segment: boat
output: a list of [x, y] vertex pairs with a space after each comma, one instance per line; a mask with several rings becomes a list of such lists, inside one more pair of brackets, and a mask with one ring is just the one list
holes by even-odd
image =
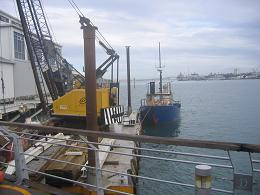
[[142, 128], [149, 126], [151, 127], [167, 125], [174, 123], [180, 119], [180, 112], [181, 104], [180, 102], [173, 99], [173, 95], [170, 82], [163, 84], [162, 71], [163, 68], [161, 64], [161, 59], [160, 42], [159, 45], [159, 67], [157, 67], [157, 71], [158, 70], [160, 74], [159, 88], [158, 92], [156, 89], [156, 85], [155, 81], [149, 82], [147, 90], [146, 98], [141, 100], [141, 105], [139, 111], [140, 116], [139, 117]]

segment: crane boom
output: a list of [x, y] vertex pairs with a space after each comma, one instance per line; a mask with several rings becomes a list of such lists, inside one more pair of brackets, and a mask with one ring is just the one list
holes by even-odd
[[19, 13], [24, 33], [33, 72], [38, 92], [43, 109], [45, 112], [48, 108], [48, 91], [53, 101], [55, 100], [60, 96], [62, 96], [73, 87], [73, 72], [76, 72], [78, 76], [76, 78], [81, 84], [84, 79], [83, 75], [79, 72], [63, 58], [52, 38], [47, 22], [42, 5], [40, 0], [16, 0]]
[[[76, 79], [83, 87], [84, 85], [84, 76], [80, 73], [69, 63], [62, 56], [57, 44], [54, 43], [46, 18], [42, 5], [41, 0], [16, 0], [23, 29], [33, 72], [38, 92], [43, 109], [46, 113], [48, 110], [48, 93], [49, 93], [53, 101], [64, 95], [73, 88]], [[107, 45], [100, 41], [99, 42], [109, 56], [96, 70], [97, 78], [101, 78], [107, 70], [114, 62], [114, 61], [119, 59], [119, 56], [108, 43]], [[81, 17], [82, 22], [85, 22], [86, 18], [85, 17]]]
[[99, 43], [106, 51], [106, 52], [109, 56], [96, 70], [96, 76], [97, 78], [101, 78], [106, 72], [109, 67], [117, 60], [119, 59], [119, 55], [112, 49], [108, 48], [102, 41], [99, 41]]
[[[52, 82], [50, 82], [54, 80], [53, 70], [59, 67], [57, 65], [55, 68], [56, 63], [50, 64], [50, 55], [46, 52], [52, 49], [47, 50], [47, 47], [51, 47], [50, 45], [52, 41], [52, 37], [51, 37], [49, 29], [47, 25], [45, 16], [42, 7], [40, 0], [17, 0], [17, 6], [21, 8], [18, 9], [20, 16], [25, 21], [22, 25], [24, 30], [29, 33], [24, 35], [29, 37], [26, 40], [26, 44], [32, 46], [32, 56], [30, 56], [30, 60], [33, 61], [32, 66], [35, 65], [38, 70], [38, 77], [42, 79], [43, 76], [50, 94], [53, 100], [58, 98], [58, 90], [56, 85]], [[42, 81], [41, 90], [46, 94], [46, 90]]]
[[29, 19], [28, 17], [27, 20], [25, 14], [24, 10], [28, 10], [29, 12], [29, 5], [23, 0], [22, 1], [18, 0], [17, 1], [17, 5], [21, 21], [25, 37], [28, 53], [31, 61], [31, 65], [33, 72], [38, 93], [41, 103], [43, 110], [46, 113], [48, 109], [48, 100], [46, 90], [44, 85], [43, 78], [41, 72], [42, 72], [41, 68], [38, 63], [35, 54], [35, 49], [33, 46], [32, 39], [30, 38], [32, 34], [32, 32], [30, 28], [28, 27], [27, 23]]

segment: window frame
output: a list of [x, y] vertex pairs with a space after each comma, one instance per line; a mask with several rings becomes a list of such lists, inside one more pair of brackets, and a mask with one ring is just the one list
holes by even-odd
[[14, 55], [15, 59], [24, 60], [25, 60], [25, 44], [24, 35], [15, 31], [14, 32]]

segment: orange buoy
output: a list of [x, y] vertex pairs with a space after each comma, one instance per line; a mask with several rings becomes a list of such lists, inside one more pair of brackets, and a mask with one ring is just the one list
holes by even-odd
[[4, 172], [2, 171], [0, 171], [0, 183], [4, 181]]

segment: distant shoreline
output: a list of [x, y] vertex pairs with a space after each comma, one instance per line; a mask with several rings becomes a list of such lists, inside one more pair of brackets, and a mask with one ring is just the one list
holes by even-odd
[[[167, 78], [163, 80], [170, 81], [168, 80], [175, 81], [179, 81], [183, 82], [190, 81], [220, 81], [235, 80], [260, 80], [260, 78], [249, 78], [233, 79], [195, 79], [183, 80], [179, 80], [175, 78]], [[146, 81], [148, 82], [153, 81], [157, 81], [160, 79], [135, 79], [135, 82]], [[127, 80], [119, 80], [119, 82], [127, 82]], [[134, 79], [131, 79], [131, 83], [134, 82]]]

